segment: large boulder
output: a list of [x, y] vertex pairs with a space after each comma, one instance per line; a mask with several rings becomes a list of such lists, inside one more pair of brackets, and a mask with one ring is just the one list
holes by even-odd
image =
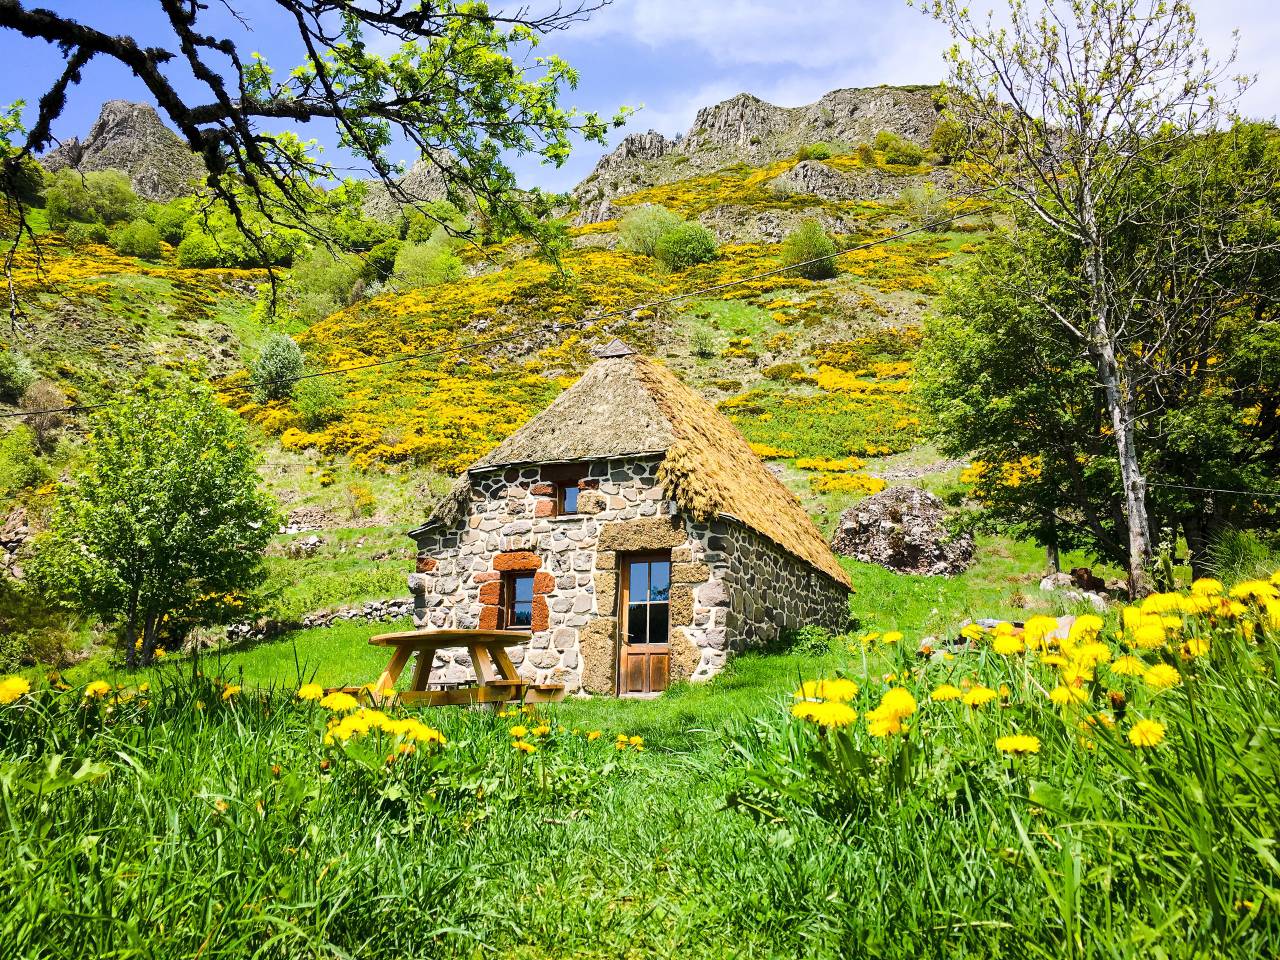
[[924, 490], [907, 486], [889, 488], [854, 505], [842, 514], [831, 542], [832, 549], [838, 553], [904, 573], [951, 576], [964, 571], [972, 560], [974, 552], [973, 537], [967, 533], [950, 534], [945, 525], [944, 505], [940, 499]]

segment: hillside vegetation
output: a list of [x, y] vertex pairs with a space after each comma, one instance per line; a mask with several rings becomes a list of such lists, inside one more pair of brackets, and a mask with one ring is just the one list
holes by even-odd
[[[920, 444], [921, 415], [910, 388], [920, 320], [943, 270], [976, 251], [991, 225], [982, 210], [940, 200], [946, 159], [892, 132], [869, 131], [865, 143], [808, 143], [804, 123], [742, 150], [705, 132], [696, 163], [666, 159], [666, 173], [627, 174], [637, 190], [613, 193], [606, 219], [578, 211], [554, 260], [522, 241], [453, 242], [417, 215], [389, 225], [360, 219], [361, 191], [349, 187], [325, 202], [354, 245], [342, 258], [296, 253], [294, 270], [282, 269], [274, 317], [265, 270], [194, 266], [207, 246], [234, 261], [246, 255], [227, 233], [225, 215], [194, 214], [184, 198], [129, 209], [105, 173], [71, 198], [58, 231], [46, 226], [39, 247], [21, 251], [15, 278], [28, 315], [21, 329], [0, 332], [4, 347], [74, 404], [100, 403], [152, 370], [210, 381], [258, 437], [264, 482], [293, 520], [269, 552], [268, 610], [287, 621], [318, 608], [401, 594], [408, 544], [398, 533], [420, 520], [453, 476], [545, 406], [592, 362], [592, 348], [616, 336], [660, 357], [725, 411], [825, 525], [845, 503], [883, 487], [877, 464]], [[49, 479], [74, 472], [83, 423], [73, 419], [55, 449], [34, 451], [49, 464], [11, 492], [38, 529], [50, 503]], [[676, 261], [630, 242], [626, 222], [657, 208], [667, 211], [664, 222], [697, 224], [711, 246]], [[298, 340], [307, 370], [351, 370], [276, 391], [256, 389], [258, 354], [282, 331]], [[817, 274], [778, 270], [798, 257], [788, 236], [807, 223], [827, 249], [849, 251]], [[122, 224], [156, 222], [169, 239], [150, 260], [126, 255]], [[940, 216], [961, 216], [943, 227], [893, 241], [894, 234]], [[405, 252], [412, 247], [440, 268], [409, 274]], [[932, 118], [907, 112], [919, 136], [927, 137]], [[465, 228], [466, 220], [438, 203], [433, 209]], [[324, 541], [300, 553], [296, 543], [314, 534]], [[18, 409], [21, 390], [0, 397]]]

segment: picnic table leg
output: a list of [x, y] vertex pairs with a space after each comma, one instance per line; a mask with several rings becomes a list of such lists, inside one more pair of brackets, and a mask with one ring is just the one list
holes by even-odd
[[492, 656], [497, 669], [502, 679], [509, 680], [519, 680], [520, 677], [505, 648], [500, 647], [492, 648]]
[[381, 698], [383, 689], [393, 689], [410, 657], [412, 649], [401, 646], [396, 648], [390, 662], [377, 681], [375, 689], [375, 696]]
[[415, 691], [426, 691], [436, 651], [432, 650], [419, 650], [410, 688]]
[[481, 685], [487, 685], [493, 680], [499, 678], [488, 647], [477, 645], [470, 645], [469, 650], [477, 679]]

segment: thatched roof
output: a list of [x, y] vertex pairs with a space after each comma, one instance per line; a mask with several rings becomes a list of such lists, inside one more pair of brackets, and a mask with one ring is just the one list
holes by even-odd
[[[722, 516], [737, 520], [845, 586], [852, 584], [800, 503], [753, 452], [747, 441], [726, 417], [658, 362], [640, 355], [614, 351], [591, 366], [581, 379], [547, 408], [470, 468], [470, 472], [501, 467], [663, 453], [659, 474], [668, 493], [684, 511], [703, 521]], [[454, 523], [463, 513], [468, 492], [466, 475], [438, 507], [426, 525]]]

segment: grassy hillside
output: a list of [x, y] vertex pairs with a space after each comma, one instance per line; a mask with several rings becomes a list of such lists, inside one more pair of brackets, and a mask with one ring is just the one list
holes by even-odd
[[[29, 315], [21, 331], [0, 331], [0, 344], [25, 355], [74, 402], [98, 403], [154, 366], [211, 380], [251, 427], [264, 457], [261, 473], [298, 532], [279, 535], [267, 557], [274, 616], [290, 620], [312, 610], [401, 594], [410, 550], [402, 532], [421, 520], [455, 475], [544, 407], [592, 362], [591, 348], [616, 336], [663, 359], [732, 419], [826, 528], [850, 502], [900, 478], [897, 461], [907, 455], [927, 481], [936, 458], [920, 446], [921, 420], [910, 386], [920, 318], [947, 267], [973, 252], [990, 224], [977, 214], [940, 231], [875, 245], [921, 218], [910, 204], [896, 200], [828, 200], [778, 189], [771, 183], [800, 161], [794, 158], [755, 169], [741, 164], [614, 198], [617, 212], [652, 202], [711, 225], [721, 240], [715, 260], [676, 272], [619, 246], [618, 219], [569, 228], [569, 247], [555, 264], [517, 241], [464, 251], [468, 276], [433, 287], [407, 288], [392, 279], [381, 292], [309, 325], [268, 319], [259, 302], [262, 271], [178, 269], [169, 250], [159, 262], [143, 262], [95, 245], [73, 248], [46, 232], [40, 262], [27, 252], [17, 275]], [[397, 357], [406, 361], [329, 377], [332, 407], [324, 423], [308, 422], [294, 399], [263, 401], [244, 388], [260, 347], [276, 331], [295, 335], [313, 368], [355, 368]], [[783, 273], [751, 280], [780, 266], [782, 233], [806, 217], [820, 217], [846, 253], [835, 278], [818, 282]], [[927, 165], [900, 168], [864, 151], [827, 158], [829, 168], [885, 178], [900, 189], [939, 175]], [[74, 472], [79, 425], [73, 423], [56, 457], [56, 471]], [[37, 526], [48, 499], [23, 492]], [[302, 555], [293, 542], [312, 536], [323, 541]], [[774, 238], [759, 238], [763, 222]]]

